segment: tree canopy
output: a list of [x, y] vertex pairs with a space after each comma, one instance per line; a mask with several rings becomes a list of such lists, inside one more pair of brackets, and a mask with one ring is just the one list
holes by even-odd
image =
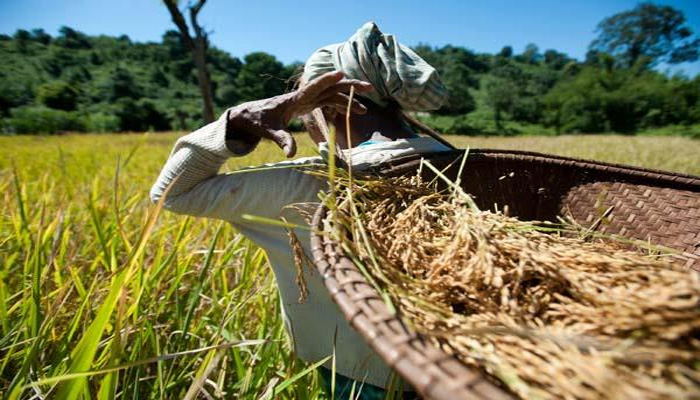
[[[161, 42], [137, 43], [126, 37], [90, 36], [64, 26], [55, 38], [41, 30], [19, 30], [11, 37], [0, 37], [0, 56], [4, 61], [0, 66], [0, 130], [6, 133], [49, 133], [80, 130], [95, 131], [137, 131], [148, 130], [193, 129], [201, 125], [201, 100], [197, 83], [197, 72], [189, 50], [185, 47], [179, 32], [172, 30], [164, 33]], [[293, 70], [266, 53], [255, 53], [244, 58], [245, 62], [212, 46], [207, 53], [207, 63], [211, 78], [216, 112], [220, 113], [226, 108], [254, 97], [268, 97], [282, 93]]]
[[611, 54], [625, 67], [630, 67], [639, 61], [654, 65], [663, 62], [671, 64], [698, 60], [700, 48], [700, 38], [695, 37], [691, 29], [685, 24], [686, 20], [682, 12], [672, 7], [657, 5], [648, 2], [637, 5], [634, 9], [616, 14], [605, 19], [599, 23], [597, 28], [598, 36], [591, 44], [590, 49]]

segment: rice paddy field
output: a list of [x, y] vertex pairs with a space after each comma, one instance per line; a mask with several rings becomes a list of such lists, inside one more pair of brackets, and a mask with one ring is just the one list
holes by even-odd
[[[148, 193], [178, 134], [157, 134], [0, 137], [0, 394], [6, 398], [131, 398], [140, 399], [201, 398], [324, 399], [315, 365], [297, 362], [286, 340], [273, 278], [264, 253], [223, 222], [193, 219], [159, 211], [148, 199]], [[642, 166], [700, 175], [700, 141], [677, 137], [594, 136], [487, 138], [447, 136], [457, 146], [521, 149]], [[228, 161], [226, 170], [283, 159], [282, 152], [270, 143], [263, 143], [252, 155]], [[314, 148], [308, 138], [300, 136], [300, 155], [314, 155]]]

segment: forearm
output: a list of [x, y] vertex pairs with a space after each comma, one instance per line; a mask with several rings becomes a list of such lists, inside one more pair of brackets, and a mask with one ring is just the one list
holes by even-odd
[[[211, 186], [199, 196], [185, 196], [197, 197], [196, 201], [209, 202], [225, 195], [220, 187], [214, 185], [219, 170], [228, 157], [247, 154], [255, 148], [261, 138], [272, 139], [290, 158], [296, 153], [296, 144], [291, 134], [284, 129], [292, 116], [308, 113], [320, 106], [347, 107], [347, 101], [343, 94], [352, 87], [356, 88], [357, 93], [370, 91], [372, 86], [367, 83], [353, 80], [343, 80], [343, 74], [336, 71], [322, 75], [293, 92], [266, 99], [248, 102], [227, 110], [218, 120], [178, 140], [171, 155], [151, 191], [151, 199], [155, 202], [162, 198], [167, 189], [166, 207], [171, 208], [171, 199], [177, 199], [190, 192], [196, 185]], [[353, 112], [364, 113], [367, 109], [354, 99]], [[190, 205], [179, 208], [186, 212]], [[193, 204], [180, 199], [179, 203]]]
[[166, 163], [151, 190], [151, 198], [155, 203], [162, 197], [169, 186], [168, 198], [173, 198], [188, 192], [198, 184], [217, 175], [218, 171], [229, 157], [246, 155], [255, 148], [257, 141], [251, 140], [243, 133], [235, 131], [229, 122], [229, 116], [236, 113], [236, 109], [232, 108], [223, 113], [219, 119], [203, 127], [196, 131], [182, 137], [177, 141]]

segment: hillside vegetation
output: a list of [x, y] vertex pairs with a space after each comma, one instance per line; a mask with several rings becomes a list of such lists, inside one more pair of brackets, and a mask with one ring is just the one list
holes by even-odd
[[[477, 53], [463, 47], [418, 45], [413, 49], [437, 68], [451, 94], [447, 104], [437, 113], [420, 115], [427, 123], [442, 131], [457, 134], [544, 134], [654, 131], [700, 137], [700, 76], [668, 75], [658, 71], [658, 66], [698, 60], [700, 53], [700, 41], [685, 24], [685, 16], [671, 7], [642, 3], [632, 10], [617, 14], [603, 20], [584, 60], [576, 60], [554, 49], [541, 50], [533, 43], [517, 54], [511, 46], [504, 46], [498, 54]], [[160, 42], [136, 43], [127, 37], [90, 36], [64, 26], [55, 38], [40, 29], [16, 31], [13, 36], [0, 35], [0, 131], [7, 133], [54, 133], [64, 131], [89, 131], [93, 132], [163, 130], [191, 130], [201, 125], [201, 102], [194, 63], [178, 31], [167, 31]], [[266, 52], [256, 52], [239, 59], [209, 44], [207, 56], [217, 113], [241, 102], [273, 96], [292, 88], [295, 75], [300, 69], [301, 63], [285, 65]]]
[[[201, 125], [201, 101], [197, 86], [195, 68], [189, 52], [185, 49], [177, 32], [171, 31], [164, 33], [161, 43], [134, 43], [128, 37], [88, 36], [65, 26], [57, 37], [52, 37], [41, 30], [27, 31], [20, 30], [12, 37], [0, 36], [0, 114], [3, 118], [3, 130], [7, 133], [52, 133], [62, 131], [89, 131], [93, 132], [192, 129]], [[279, 94], [285, 91], [296, 65], [284, 65], [271, 55], [261, 52], [248, 54], [241, 60], [212, 47], [208, 53], [209, 65], [218, 111], [241, 102]]]

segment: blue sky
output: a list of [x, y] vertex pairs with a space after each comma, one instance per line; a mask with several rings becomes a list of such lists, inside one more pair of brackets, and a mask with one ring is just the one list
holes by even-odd
[[[594, 35], [594, 28], [600, 20], [617, 12], [633, 8], [639, 2], [624, 0], [556, 1], [552, 0], [509, 1], [443, 0], [358, 0], [352, 1], [324, 0], [291, 1], [273, 0], [210, 0], [201, 13], [200, 20], [211, 33], [212, 44], [239, 57], [253, 51], [262, 50], [273, 54], [284, 62], [302, 61], [317, 48], [329, 43], [345, 40], [364, 22], [374, 20], [385, 33], [394, 33], [403, 44], [414, 45], [422, 42], [434, 45], [455, 44], [481, 52], [497, 52], [505, 45], [511, 45], [518, 53], [529, 43], [536, 43], [541, 50], [553, 48], [581, 59]], [[18, 1], [0, 0], [0, 33], [12, 34], [16, 29], [42, 28], [54, 35], [62, 24], [90, 34], [128, 35], [137, 41], [159, 41], [163, 31], [174, 28], [165, 7], [157, 0], [26, 0]], [[696, 0], [657, 1], [673, 6], [685, 12], [689, 27], [700, 34], [700, 1]], [[700, 62], [673, 67], [693, 75], [700, 73]]]

